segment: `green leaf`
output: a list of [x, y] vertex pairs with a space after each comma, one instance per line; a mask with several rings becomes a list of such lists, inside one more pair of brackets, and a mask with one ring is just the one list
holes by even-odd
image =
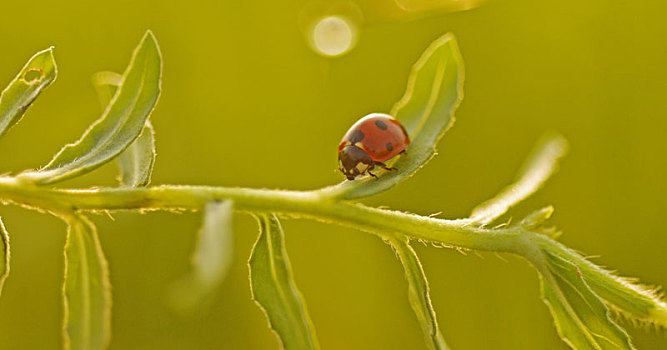
[[600, 297], [593, 291], [582, 277], [582, 273], [577, 266], [566, 260], [549, 253], [545, 252], [547, 268], [541, 270], [541, 287], [543, 300], [548, 305], [554, 319], [559, 335], [571, 348], [580, 350], [585, 349], [603, 350], [608, 349], [634, 349], [626, 332], [610, 318], [609, 310]]
[[198, 239], [192, 259], [192, 270], [174, 286], [170, 296], [172, 305], [179, 311], [189, 311], [202, 304], [219, 286], [225, 278], [231, 266], [233, 259], [234, 240], [232, 223], [233, 211], [233, 203], [229, 201], [214, 201], [206, 204], [203, 224], [198, 234]]
[[402, 155], [392, 166], [398, 170], [383, 173], [376, 179], [369, 177], [345, 182], [320, 190], [327, 196], [345, 199], [353, 199], [370, 196], [389, 189], [414, 174], [436, 154], [435, 146], [454, 121], [454, 113], [463, 97], [463, 85], [464, 75], [463, 62], [455, 39], [452, 34], [446, 34], [432, 43], [422, 55], [413, 67], [409, 77], [407, 89], [404, 96], [393, 108], [390, 114], [404, 125], [411, 141], [406, 154]]
[[291, 268], [285, 248], [283, 231], [275, 214], [262, 214], [257, 217], [260, 228], [259, 238], [255, 244], [249, 262], [251, 289], [253, 298], [269, 319], [270, 326], [276, 333], [284, 348], [288, 350], [319, 349], [314, 330], [307, 312], [305, 303], [293, 280]]
[[577, 266], [588, 286], [609, 305], [612, 305], [615, 311], [619, 311], [629, 318], [657, 324], [667, 327], [667, 306], [655, 288], [648, 288], [639, 284], [635, 280], [616, 276], [613, 272], [604, 269], [586, 259], [578, 253], [558, 242], [541, 235], [534, 235], [541, 249], [555, 256], [559, 259], [568, 261]]
[[[657, 322], [663, 326], [667, 326], [667, 307], [662, 299], [662, 296], [654, 290], [650, 289], [638, 284], [630, 279], [615, 276], [612, 272], [604, 270], [593, 264], [587, 261], [589, 265], [582, 267], [586, 281], [594, 291], [611, 305], [615, 306], [618, 311], [622, 311], [627, 316], [634, 319], [638, 319], [650, 322]], [[587, 273], [594, 271], [598, 273]]]
[[203, 226], [199, 233], [198, 240], [193, 258], [194, 271], [199, 282], [204, 286], [209, 288], [217, 286], [223, 280], [231, 265], [233, 248], [234, 243], [233, 238], [232, 215], [233, 217], [233, 206], [231, 201], [226, 201], [222, 202], [214, 201], [206, 204]]
[[[120, 181], [121, 185], [133, 187], [142, 187], [147, 186], [150, 182], [156, 156], [154, 130], [148, 119], [138, 138], [120, 154], [117, 159], [120, 172]], [[109, 104], [116, 92], [122, 81], [122, 75], [113, 72], [103, 71], [95, 74], [92, 79], [93, 84], [96, 88], [100, 104], [104, 109]]]
[[567, 151], [568, 147], [567, 141], [560, 135], [556, 134], [550, 134], [544, 136], [535, 148], [522, 167], [516, 181], [502, 191], [495, 197], [481, 204], [474, 209], [470, 217], [466, 220], [479, 225], [486, 225], [502, 215], [511, 207], [536, 192], [557, 169], [559, 159], [564, 156]]
[[57, 73], [57, 69], [53, 53], [53, 47], [39, 52], [32, 57], [13, 81], [9, 84], [0, 97], [0, 136], [4, 135], [9, 129], [19, 121], [30, 105], [34, 102], [41, 92], [45, 89], [56, 79]]
[[0, 247], [0, 294], [2, 293], [2, 289], [5, 281], [9, 274], [10, 270], [10, 247], [9, 236], [7, 231], [1, 218], [0, 221], [0, 240], [2, 243], [2, 247]]
[[432, 350], [444, 350], [448, 348], [439, 329], [434, 308], [433, 308], [429, 292], [429, 286], [422, 266], [416, 253], [407, 241], [395, 239], [389, 239], [391, 245], [396, 252], [403, 266], [406, 278], [408, 282], [408, 295], [411, 306], [417, 317], [425, 337], [428, 348]]
[[120, 181], [121, 185], [133, 187], [145, 187], [150, 183], [156, 156], [154, 130], [148, 120], [141, 133], [130, 146], [121, 153], [118, 157], [118, 162], [120, 173]]
[[115, 95], [123, 80], [123, 76], [115, 72], [107, 71], [101, 71], [94, 74], [91, 78], [92, 83], [96, 90], [100, 105], [104, 111], [105, 110]]
[[526, 229], [533, 229], [537, 228], [550, 218], [552, 215], [554, 210], [553, 206], [548, 206], [535, 211], [534, 211], [524, 218], [519, 224]]
[[77, 215], [68, 220], [69, 224], [65, 249], [65, 278], [63, 290], [64, 304], [64, 321], [63, 332], [65, 349], [75, 349], [88, 350], [105, 349], [109, 343], [111, 332], [111, 291], [108, 268], [95, 227], [85, 216]]
[[65, 146], [48, 165], [38, 171], [27, 172], [19, 175], [22, 179], [42, 185], [56, 182], [81, 175], [93, 170], [116, 157], [132, 143], [140, 134], [158, 99], [160, 93], [162, 62], [161, 55], [156, 41], [153, 35], [149, 30], [136, 50], [123, 76], [123, 80], [119, 89], [104, 112], [103, 116], [92, 125], [76, 143]]

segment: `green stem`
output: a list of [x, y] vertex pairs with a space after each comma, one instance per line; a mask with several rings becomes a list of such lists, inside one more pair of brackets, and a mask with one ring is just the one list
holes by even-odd
[[467, 220], [445, 220], [397, 211], [368, 207], [358, 203], [335, 200], [318, 191], [295, 191], [203, 186], [167, 185], [145, 188], [57, 189], [36, 186], [10, 177], [0, 177], [0, 201], [7, 202], [60, 215], [64, 212], [81, 211], [125, 210], [132, 209], [147, 210], [202, 209], [206, 203], [212, 200], [233, 200], [236, 210], [259, 213], [275, 213], [286, 216], [301, 217], [357, 229], [374, 234], [384, 239], [406, 238], [430, 242], [440, 245], [517, 254], [538, 265], [545, 251], [564, 257], [578, 266], [593, 289], [615, 307], [641, 319], [649, 319], [662, 324], [667, 324], [667, 307], [650, 293], [615, 276], [591, 263], [572, 250], [544, 235], [530, 231], [520, 225], [505, 228], [489, 229], [473, 225]]
[[89, 211], [134, 209], [157, 210], [184, 209], [202, 209], [206, 202], [216, 199], [229, 199], [233, 201], [237, 210], [252, 212], [274, 212], [282, 215], [303, 217], [354, 228], [381, 236], [407, 237], [448, 245], [480, 250], [508, 252], [522, 252], [522, 240], [516, 228], [491, 230], [470, 225], [454, 220], [444, 220], [396, 211], [373, 208], [356, 203], [332, 200], [318, 192], [308, 192], [202, 186], [165, 185], [145, 188], [63, 189], [52, 189], [19, 182], [12, 178], [0, 178], [0, 200], [52, 212], [75, 210]]

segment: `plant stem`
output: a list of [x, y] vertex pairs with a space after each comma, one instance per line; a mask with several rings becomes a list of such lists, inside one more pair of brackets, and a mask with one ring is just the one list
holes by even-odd
[[18, 181], [13, 178], [0, 178], [0, 200], [55, 213], [74, 210], [89, 211], [137, 209], [152, 210], [193, 209], [200, 211], [208, 201], [229, 199], [233, 201], [237, 210], [251, 212], [272, 212], [288, 216], [302, 217], [354, 228], [381, 236], [407, 237], [439, 244], [480, 250], [519, 253], [525, 250], [523, 246], [525, 241], [521, 238], [520, 231], [515, 228], [489, 230], [454, 220], [437, 219], [403, 212], [373, 208], [356, 203], [331, 200], [323, 194], [316, 192], [217, 187], [207, 186], [164, 185], [146, 188], [61, 189], [40, 187]]
[[505, 228], [489, 229], [471, 224], [470, 220], [445, 220], [403, 212], [369, 207], [358, 203], [336, 200], [319, 191], [296, 191], [178, 185], [166, 185], [144, 188], [54, 189], [23, 182], [11, 177], [0, 177], [0, 201], [48, 212], [61, 217], [63, 213], [82, 211], [133, 210], [177, 210], [181, 209], [200, 210], [209, 202], [215, 200], [232, 200], [237, 211], [256, 213], [275, 213], [286, 216], [306, 218], [328, 223], [332, 223], [374, 234], [385, 240], [399, 239], [419, 240], [441, 245], [487, 251], [514, 253], [527, 259], [539, 269], [545, 251], [564, 257], [578, 266], [593, 289], [614, 306], [640, 319], [647, 319], [664, 324], [667, 313], [667, 306], [651, 293], [616, 277], [586, 260], [575, 252], [546, 236], [527, 229], [520, 225]]

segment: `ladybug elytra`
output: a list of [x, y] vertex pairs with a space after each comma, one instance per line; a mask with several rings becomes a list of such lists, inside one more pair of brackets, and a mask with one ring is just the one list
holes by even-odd
[[378, 177], [371, 172], [376, 166], [388, 170], [395, 170], [383, 163], [399, 154], [404, 153], [410, 142], [408, 135], [403, 126], [395, 119], [389, 115], [380, 113], [372, 113], [362, 118], [353, 125], [347, 132], [339, 145], [338, 151], [339, 169], [349, 180], [353, 180], [358, 176], [367, 173], [374, 177]]

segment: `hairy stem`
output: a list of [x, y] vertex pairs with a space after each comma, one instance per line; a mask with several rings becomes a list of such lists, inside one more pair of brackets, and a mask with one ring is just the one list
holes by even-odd
[[145, 188], [57, 189], [36, 186], [8, 177], [1, 177], [0, 182], [0, 201], [11, 203], [56, 214], [75, 211], [136, 210], [168, 210], [183, 209], [200, 210], [211, 200], [232, 200], [237, 211], [257, 213], [275, 213], [285, 216], [306, 218], [328, 223], [332, 223], [374, 234], [384, 239], [404, 238], [425, 241], [440, 245], [487, 251], [514, 253], [525, 258], [538, 267], [545, 251], [564, 257], [580, 266], [582, 273], [593, 289], [614, 306], [634, 317], [664, 324], [667, 313], [667, 306], [645, 290], [632, 285], [587, 261], [577, 253], [548, 237], [521, 225], [494, 229], [489, 229], [472, 224], [467, 220], [445, 220], [404, 212], [374, 208], [351, 202], [335, 200], [318, 191], [295, 191], [201, 186], [167, 185]]
[[309, 192], [202, 186], [165, 185], [146, 188], [65, 189], [50, 189], [20, 182], [12, 178], [0, 178], [0, 200], [52, 212], [74, 210], [89, 211], [139, 209], [151, 210], [191, 209], [200, 210], [208, 201], [229, 199], [233, 201], [237, 210], [251, 212], [273, 212], [281, 215], [303, 217], [354, 228], [381, 236], [402, 236], [449, 245], [481, 250], [508, 252], [518, 252], [524, 250], [519, 247], [522, 241], [516, 229], [502, 229], [490, 230], [455, 221], [432, 218], [403, 212], [372, 208], [356, 203], [331, 200], [317, 192]]

